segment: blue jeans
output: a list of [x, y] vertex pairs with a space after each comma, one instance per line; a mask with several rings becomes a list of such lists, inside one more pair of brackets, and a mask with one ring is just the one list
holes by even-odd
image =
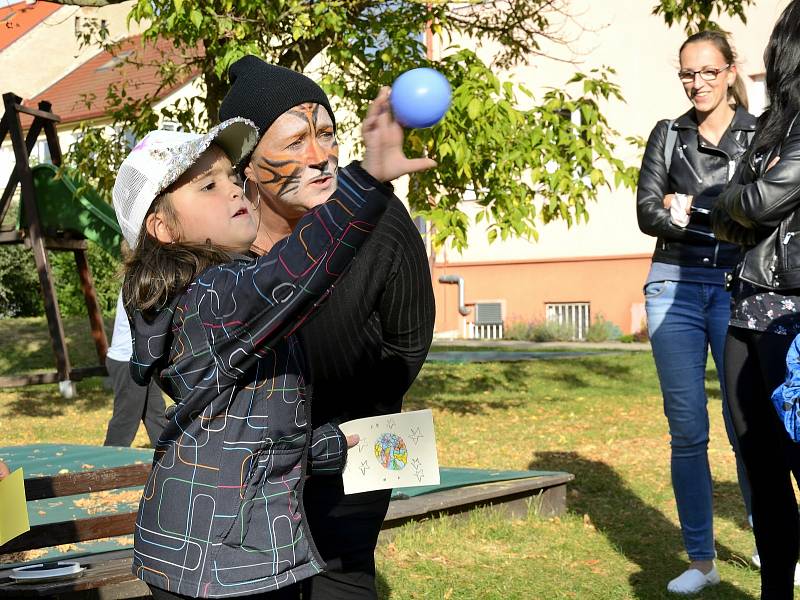
[[[709, 424], [705, 386], [705, 375], [709, 344], [717, 370], [723, 395], [725, 391], [723, 356], [730, 311], [730, 295], [720, 285], [670, 281], [648, 283], [644, 288], [649, 334], [664, 401], [664, 411], [668, 420], [671, 439], [671, 467], [672, 481], [685, 548], [691, 560], [712, 560], [715, 556], [713, 529], [712, 483], [708, 457]], [[727, 402], [722, 401], [722, 409], [727, 435], [736, 456], [738, 479], [747, 512], [750, 516], [750, 489], [734, 434]]]

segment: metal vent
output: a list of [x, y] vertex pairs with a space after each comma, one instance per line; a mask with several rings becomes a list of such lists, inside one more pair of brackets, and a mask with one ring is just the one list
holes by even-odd
[[488, 302], [484, 303], [475, 303], [475, 317], [474, 321], [475, 325], [498, 325], [503, 323], [502, 312], [502, 305], [498, 302]]

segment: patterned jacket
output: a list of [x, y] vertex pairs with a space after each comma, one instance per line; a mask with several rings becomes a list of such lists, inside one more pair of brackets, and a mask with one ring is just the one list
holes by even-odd
[[312, 431], [303, 355], [293, 332], [328, 293], [384, 211], [391, 192], [355, 164], [340, 170], [338, 191], [330, 201], [306, 215], [289, 236], [260, 259], [241, 259], [205, 270], [179, 298], [147, 320], [139, 311], [131, 315], [134, 346], [131, 368], [134, 379], [143, 384], [154, 377], [175, 402], [155, 452], [153, 468], [141, 500], [135, 532], [133, 570], [143, 581], [171, 592], [196, 597], [228, 597], [275, 590], [318, 573], [324, 565], [308, 533], [301, 497], [306, 474], [340, 474], [346, 455], [346, 440], [338, 428], [328, 423]]

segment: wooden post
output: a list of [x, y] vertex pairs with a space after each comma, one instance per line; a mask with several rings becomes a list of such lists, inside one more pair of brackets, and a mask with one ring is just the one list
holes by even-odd
[[[38, 211], [35, 200], [32, 175], [27, 152], [27, 146], [23, 137], [17, 106], [21, 102], [21, 98], [7, 92], [3, 97], [6, 121], [11, 137], [16, 163], [15, 171], [21, 186], [21, 197], [28, 224], [28, 240], [32, 249], [44, 300], [44, 305], [59, 378], [60, 382], [68, 382], [71, 368], [57, 298], [40, 223]], [[62, 384], [62, 394], [66, 391]]]
[[[19, 182], [19, 174], [15, 168], [10, 176], [0, 201], [0, 225], [1, 225], [11, 204], [11, 200]], [[41, 122], [37, 120], [32, 125], [28, 132], [25, 143], [26, 156], [29, 156], [37, 140], [42, 127]], [[9, 129], [8, 124], [12, 118], [16, 118], [16, 112], [13, 116], [5, 113], [0, 124], [0, 145]], [[15, 96], [18, 101], [22, 100]]]
[[86, 304], [93, 338], [96, 347], [97, 355], [101, 365], [105, 363], [106, 354], [108, 349], [108, 345], [101, 313], [96, 295], [90, 268], [87, 258], [87, 251], [83, 249], [75, 249], [74, 255], [82, 289]]

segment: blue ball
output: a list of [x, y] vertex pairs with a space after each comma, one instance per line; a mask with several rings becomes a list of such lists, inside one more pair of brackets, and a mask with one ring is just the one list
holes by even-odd
[[451, 101], [451, 87], [446, 78], [436, 70], [429, 68], [417, 68], [404, 73], [397, 78], [392, 86], [390, 101], [395, 118], [403, 126], [409, 128], [423, 128], [430, 127], [439, 122], [447, 111]]

